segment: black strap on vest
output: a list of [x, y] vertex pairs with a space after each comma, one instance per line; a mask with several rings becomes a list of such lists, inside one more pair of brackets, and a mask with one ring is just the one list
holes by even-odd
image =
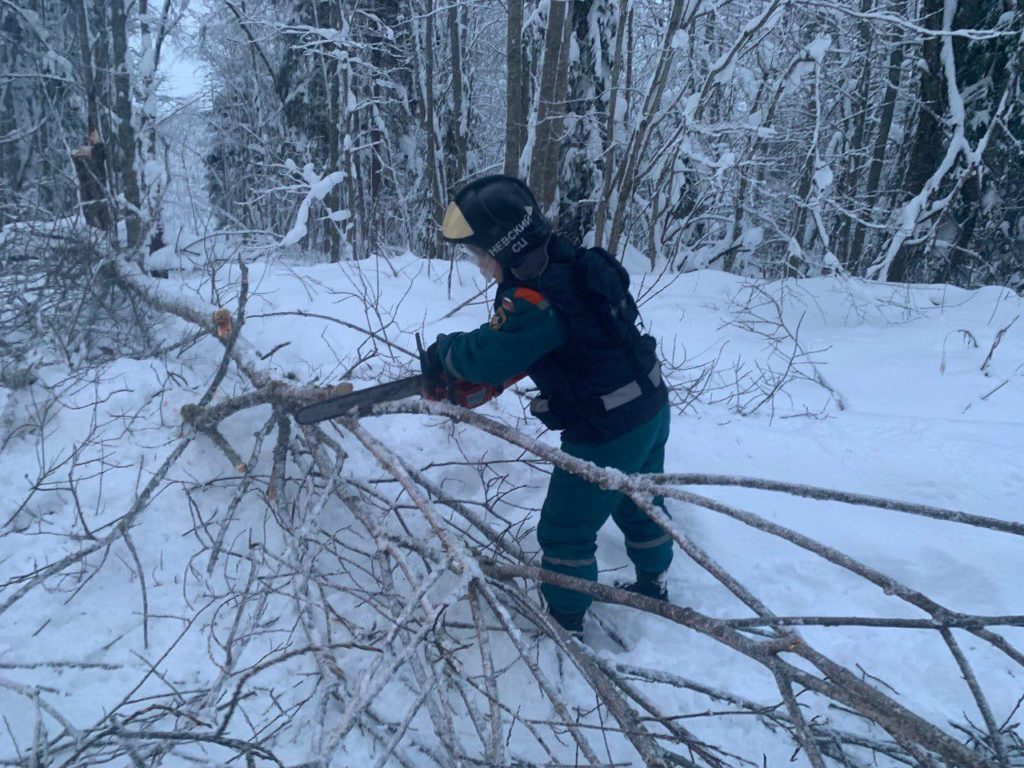
[[[664, 388], [654, 339], [637, 328], [639, 313], [629, 289], [629, 276], [613, 256], [599, 249], [578, 249], [555, 237], [546, 252], [550, 257], [548, 268], [534, 280], [513, 279], [509, 281], [539, 291], [561, 312], [567, 323], [569, 334], [568, 345], [558, 350], [543, 364], [560, 384], [546, 388], [543, 380], [549, 376], [536, 377], [544, 396], [550, 398], [550, 412], [570, 424], [603, 422], [619, 413], [629, 422], [640, 400], [645, 400]], [[573, 378], [575, 357], [581, 354], [587, 357], [591, 350], [596, 357], [609, 356], [610, 370], [619, 372], [609, 383], [598, 384], [599, 379], [588, 379], [585, 388]], [[610, 387], [610, 391], [600, 391], [599, 386]], [[632, 403], [633, 407], [617, 410]]]

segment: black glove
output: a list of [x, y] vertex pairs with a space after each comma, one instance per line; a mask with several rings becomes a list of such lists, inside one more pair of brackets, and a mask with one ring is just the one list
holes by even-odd
[[420, 362], [423, 381], [422, 395], [425, 399], [434, 400], [449, 400], [450, 382], [441, 362], [437, 340], [420, 352]]
[[486, 383], [474, 383], [450, 376], [441, 363], [436, 341], [424, 351], [421, 360], [421, 367], [423, 371], [423, 383], [422, 394], [425, 399], [437, 401], [445, 401], [468, 408], [476, 408], [491, 400], [502, 390]]

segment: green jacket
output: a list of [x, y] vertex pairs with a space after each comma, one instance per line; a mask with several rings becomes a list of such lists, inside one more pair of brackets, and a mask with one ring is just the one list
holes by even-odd
[[439, 335], [437, 340], [440, 359], [446, 371], [457, 378], [476, 383], [485, 383], [499, 386], [509, 379], [525, 372], [533, 363], [566, 343], [568, 338], [566, 323], [540, 293], [528, 288], [512, 285], [499, 290], [496, 305], [497, 309], [489, 322], [472, 331]]

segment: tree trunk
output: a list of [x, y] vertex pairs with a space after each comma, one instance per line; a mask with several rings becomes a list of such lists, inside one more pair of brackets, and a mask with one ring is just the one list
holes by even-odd
[[[0, 192], [4, 193], [0, 199], [0, 229], [15, 217], [16, 201], [20, 195], [19, 173], [21, 143], [13, 141], [0, 142]], [[0, 92], [0, 136], [15, 135], [19, 129], [15, 109], [15, 100], [13, 84], [4, 82]], [[17, 28], [13, 13], [0, 15], [0, 34], [9, 39], [13, 37]], [[13, 71], [16, 55], [12, 47], [0, 52], [0, 65]]]
[[77, 14], [77, 34], [81, 58], [81, 72], [83, 85], [86, 93], [87, 123], [87, 132], [91, 135], [93, 131], [100, 131], [97, 97], [96, 74], [91, 42], [91, 33], [86, 4], [86, 0], [79, 0], [76, 8]]
[[[345, 173], [346, 204], [351, 216], [356, 216], [358, 192], [358, 184], [355, 153], [353, 152], [351, 142], [340, 141], [339, 148], [341, 166]], [[363, 229], [360, 223], [349, 218], [345, 224], [345, 241], [352, 259], [358, 259], [367, 256], [361, 249], [367, 240], [361, 237]], [[348, 133], [354, 132], [354, 118], [347, 108], [347, 95], [352, 87], [352, 70], [350, 62], [347, 58], [340, 68], [339, 92], [344, 95], [346, 103], [342, 124]]]
[[569, 0], [551, 0], [545, 39], [545, 47], [538, 103], [535, 140], [529, 178], [530, 184], [543, 211], [554, 219], [553, 205], [556, 199], [558, 175], [560, 164], [561, 117], [564, 111], [564, 98], [567, 80], [565, 69], [568, 57], [568, 44], [571, 28]]
[[[410, 51], [414, 50], [414, 31], [408, 22], [401, 0], [376, 0], [371, 6], [380, 22], [371, 35], [370, 58], [382, 77], [373, 78], [370, 89], [373, 101], [371, 108], [372, 121], [370, 127], [371, 151], [369, 188], [370, 210], [363, 214], [368, 232], [379, 247], [392, 232], [389, 226], [390, 202], [403, 195], [396, 187], [396, 180], [404, 173], [395, 166], [399, 161], [389, 140], [389, 132], [408, 132], [408, 103], [416, 101], [411, 68]], [[402, 100], [392, 98], [391, 93], [396, 84], [404, 96]], [[404, 233], [402, 239], [408, 244]]]
[[[612, 193], [617, 161], [615, 128], [618, 121], [625, 125], [629, 124], [628, 107], [624, 108], [622, 116], [618, 115], [618, 107], [620, 100], [625, 101], [627, 106], [631, 98], [632, 72], [632, 11], [627, 0], [620, 0], [616, 33], [615, 53], [613, 61], [602, 151], [602, 182], [594, 215], [594, 245], [601, 246], [603, 239], [603, 235], [608, 209], [607, 202]], [[625, 90], [619, 88], [623, 69], [625, 69]], [[623, 47], [628, 38], [628, 43], [624, 52]]]
[[[864, 195], [865, 218], [870, 218], [878, 198], [879, 190], [896, 104], [898, 98], [904, 53], [902, 44], [894, 40], [889, 58], [887, 80], [884, 92], [878, 128], [872, 149]], [[867, 230], [865, 226], [856, 222], [853, 227], [848, 259], [848, 270], [854, 274], [860, 274], [864, 267], [863, 249]]]
[[[982, 199], [987, 178], [992, 172], [984, 174], [972, 170], [970, 177], [962, 183], [958, 203], [949, 209], [945, 215], [955, 220], [957, 235], [949, 244], [948, 257], [936, 279], [941, 282], [963, 285], [971, 283], [968, 267], [972, 241], [983, 210]], [[1008, 63], [1000, 56], [1000, 42], [971, 43], [961, 40], [953, 43], [958, 72], [963, 79], [962, 84], [966, 91], [982, 81], [991, 81], [987, 103], [974, 104], [972, 111], [993, 114], [998, 110], [994, 72], [997, 67], [1005, 69]], [[965, 29], [974, 29], [992, 25], [995, 19], [985, 17], [996, 15], [991, 8], [981, 3], [964, 3], [959, 7], [954, 27]]]
[[[463, 67], [462, 42], [462, 26], [461, 17], [465, 7], [456, 1], [448, 8], [448, 32], [451, 62], [452, 86], [452, 112], [447, 132], [448, 140], [445, 147], [446, 177], [448, 185], [458, 185], [465, 177], [467, 161], [467, 147], [469, 139], [469, 95], [466, 91]], [[454, 189], [445, 189], [449, 195]]]
[[90, 133], [89, 144], [71, 153], [78, 183], [82, 212], [87, 225], [101, 230], [107, 233], [111, 233], [113, 221], [107, 199], [107, 179], [105, 161], [106, 156], [105, 147], [96, 130]]
[[[866, 127], [869, 110], [871, 83], [874, 69], [873, 44], [874, 37], [869, 23], [862, 19], [858, 24], [859, 51], [862, 58], [861, 68], [856, 96], [852, 104], [853, 133], [849, 138], [849, 148], [850, 158], [844, 177], [841, 181], [843, 192], [850, 201], [851, 207], [855, 209], [861, 174], [865, 161], [864, 154], [867, 142]], [[852, 217], [844, 217], [836, 235], [834, 251], [849, 272], [851, 264], [849, 246], [849, 240], [853, 221]], [[861, 0], [860, 13], [865, 14], [871, 11], [873, 0]]]
[[[341, 161], [341, 138], [344, 132], [343, 127], [348, 118], [347, 95], [341, 91], [341, 57], [347, 58], [347, 51], [332, 44], [325, 47], [326, 60], [324, 68], [325, 87], [328, 103], [328, 112], [325, 122], [327, 136], [326, 140], [328, 156], [325, 171], [329, 173], [339, 169]], [[340, 261], [342, 254], [342, 228], [346, 225], [327, 220], [324, 224], [324, 243], [330, 262], [334, 263]], [[333, 212], [343, 208], [345, 204], [342, 194], [343, 186], [339, 184], [332, 189], [325, 198], [326, 207]], [[331, 2], [327, 8], [329, 28], [344, 32], [339, 5]]]
[[[146, 222], [150, 233], [149, 252], [153, 253], [164, 246], [161, 208], [167, 180], [165, 172], [160, 170], [160, 153], [155, 104], [157, 83], [156, 74], [158, 70], [163, 41], [166, 35], [171, 0], [163, 0], [162, 9], [154, 30], [150, 22], [149, 0], [139, 0], [139, 12], [141, 39], [141, 56], [145, 69], [141, 73], [137, 102], [139, 103], [139, 137], [141, 141], [143, 160], [141, 183], [145, 192]], [[153, 168], [151, 177], [147, 178], [148, 172], [144, 169]]]
[[443, 213], [443, 202], [442, 197], [445, 186], [441, 177], [443, 170], [439, 157], [434, 104], [434, 0], [428, 0], [424, 22], [424, 38], [421, 50], [424, 62], [422, 76], [422, 110], [423, 128], [426, 134], [427, 144], [426, 172], [431, 193], [430, 206], [429, 232], [427, 246], [427, 257], [431, 259], [439, 257], [441, 253], [440, 229]]
[[[684, 0], [674, 0], [666, 27], [655, 73], [651, 81], [639, 125], [630, 138], [624, 161], [617, 170], [619, 176], [614, 210], [611, 213], [611, 226], [608, 241], [608, 250], [617, 254], [621, 237], [625, 227], [627, 210], [635, 188], [637, 168], [656, 114], [660, 108], [674, 57], [673, 39], [683, 23]], [[600, 225], [595, 245], [600, 245], [604, 219], [611, 201], [603, 199], [599, 203], [597, 218]], [[695, 6], [690, 9], [691, 14], [697, 10]]]
[[[948, 107], [948, 99], [944, 85], [943, 67], [940, 59], [942, 40], [940, 36], [934, 35], [926, 38], [922, 46], [922, 58], [925, 66], [921, 72], [918, 90], [918, 114], [903, 189], [907, 197], [912, 197], [920, 192], [935, 170], [936, 154], [943, 145], [943, 117]], [[923, 257], [923, 249], [919, 246], [904, 245], [894, 257], [888, 276], [889, 280], [899, 282], [907, 280], [915, 263]], [[923, 0], [923, 24], [927, 29], [937, 31], [942, 28], [944, 0]]]
[[132, 119], [131, 79], [128, 67], [128, 40], [127, 19], [123, 3], [118, 0], [110, 2], [114, 92], [114, 108], [118, 119], [117, 134], [117, 154], [115, 160], [121, 182], [122, 191], [126, 204], [124, 215], [126, 227], [126, 244], [129, 249], [137, 248], [142, 242], [141, 205], [140, 187], [136, 167], [136, 137]]
[[519, 161], [526, 142], [528, 105], [530, 81], [523, 48], [522, 30], [524, 10], [524, 0], [508, 0], [508, 16], [506, 42], [507, 69], [506, 117], [504, 173], [508, 175], [517, 176], [519, 172]]

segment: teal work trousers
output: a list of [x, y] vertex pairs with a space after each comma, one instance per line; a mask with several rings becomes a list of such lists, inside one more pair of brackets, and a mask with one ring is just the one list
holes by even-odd
[[[546, 569], [591, 581], [597, 581], [596, 538], [599, 530], [611, 516], [624, 535], [627, 554], [639, 572], [659, 574], [668, 569], [673, 553], [673, 541], [663, 528], [652, 520], [629, 499], [619, 492], [604, 490], [578, 476], [556, 467], [553, 471], [537, 530], [538, 540], [543, 552], [542, 566]], [[575, 457], [628, 473], [659, 473], [664, 471], [665, 448], [670, 428], [670, 410], [667, 404], [654, 418], [617, 438], [597, 444], [562, 443], [562, 450]], [[588, 595], [544, 583], [541, 590], [552, 609], [562, 612], [586, 611], [592, 600]], [[664, 500], [658, 496], [654, 502], [664, 510]]]

